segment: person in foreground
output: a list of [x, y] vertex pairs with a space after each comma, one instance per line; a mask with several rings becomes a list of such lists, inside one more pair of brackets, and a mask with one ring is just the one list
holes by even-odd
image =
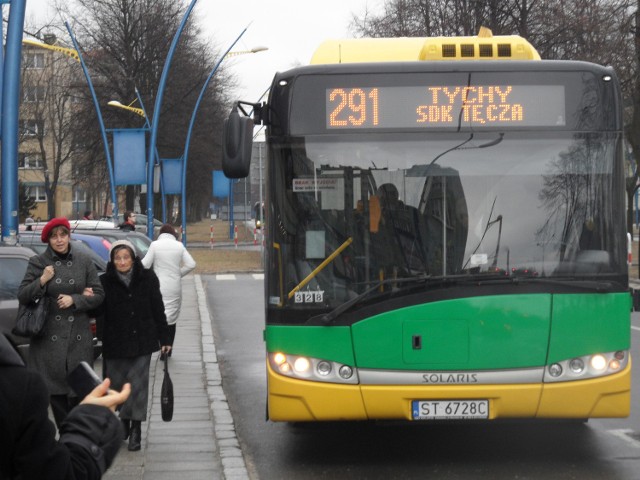
[[55, 421], [59, 428], [66, 415], [80, 401], [71, 390], [65, 377], [83, 360], [93, 366], [93, 338], [88, 311], [96, 307], [103, 301], [104, 293], [94, 264], [88, 255], [75, 249], [70, 242], [70, 223], [65, 217], [51, 219], [41, 231], [41, 242], [48, 244], [46, 251], [30, 258], [28, 266], [18, 292], [18, 298], [21, 304], [28, 304], [34, 297], [43, 296], [50, 297], [50, 306], [42, 336], [32, 338], [30, 342], [28, 368], [41, 374], [46, 384]]
[[89, 394], [68, 415], [61, 425], [59, 441], [55, 439], [56, 429], [48, 416], [49, 395], [44, 381], [38, 373], [26, 368], [19, 354], [5, 335], [0, 333], [0, 479], [45, 480], [100, 479], [112, 463], [121, 444], [122, 428], [118, 419], [114, 413], [116, 406], [125, 402], [131, 393], [130, 385], [124, 385], [121, 392], [109, 390], [110, 382], [107, 378]]
[[103, 376], [111, 378], [114, 388], [119, 389], [127, 382], [132, 384], [133, 394], [122, 406], [119, 413], [123, 424], [125, 439], [129, 438], [128, 451], [136, 451], [141, 449], [141, 422], [146, 420], [148, 400], [149, 370], [152, 353], [161, 349], [164, 354], [171, 350], [170, 334], [166, 319], [158, 278], [152, 270], [147, 270], [136, 256], [133, 244], [126, 240], [118, 240], [112, 244], [106, 273], [99, 277], [105, 293], [105, 300], [95, 312], [96, 316], [98, 337], [103, 343]]
[[178, 236], [172, 225], [164, 224], [160, 229], [158, 239], [152, 242], [142, 262], [145, 268], [152, 268], [158, 277], [168, 323], [171, 335], [170, 342], [173, 346], [176, 332], [176, 324], [180, 312], [182, 296], [181, 279], [196, 267], [196, 263], [183, 244], [178, 240]]

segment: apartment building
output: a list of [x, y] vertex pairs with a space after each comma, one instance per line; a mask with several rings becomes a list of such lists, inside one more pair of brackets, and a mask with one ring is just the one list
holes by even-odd
[[[85, 210], [93, 210], [94, 204], [99, 204], [104, 194], [91, 181], [86, 172], [79, 171], [78, 167], [82, 149], [73, 147], [78, 137], [74, 135], [72, 117], [80, 99], [81, 88], [87, 89], [79, 67], [74, 60], [58, 52], [24, 44], [23, 49], [23, 62], [18, 157], [18, 178], [27, 189], [29, 196], [36, 202], [36, 208], [31, 211], [31, 218], [46, 220], [51, 216], [49, 204], [54, 201], [53, 216], [65, 216], [71, 219], [81, 218]], [[56, 183], [54, 200], [49, 199], [47, 184]], [[57, 41], [54, 35], [44, 37], [47, 43], [53, 45]]]

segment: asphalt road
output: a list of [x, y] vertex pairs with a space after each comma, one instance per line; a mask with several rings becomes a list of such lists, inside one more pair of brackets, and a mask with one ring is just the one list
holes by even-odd
[[[584, 479], [631, 480], [640, 478], [640, 408], [638, 404], [639, 369], [635, 368], [632, 414], [627, 420], [591, 420], [585, 424], [554, 422], [505, 422], [446, 424], [331, 423], [303, 426], [265, 421], [266, 382], [265, 377], [263, 331], [263, 282], [259, 276], [246, 275], [202, 276], [211, 313], [214, 318], [213, 327], [224, 386], [249, 471], [254, 479], [386, 479], [394, 478], [479, 479]], [[636, 351], [640, 339], [640, 315], [633, 313], [632, 351]]]

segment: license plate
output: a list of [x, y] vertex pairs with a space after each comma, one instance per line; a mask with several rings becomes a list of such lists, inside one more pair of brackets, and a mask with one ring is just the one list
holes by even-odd
[[434, 420], [457, 419], [487, 419], [489, 416], [489, 404], [488, 400], [414, 400], [412, 403], [412, 418], [415, 420]]

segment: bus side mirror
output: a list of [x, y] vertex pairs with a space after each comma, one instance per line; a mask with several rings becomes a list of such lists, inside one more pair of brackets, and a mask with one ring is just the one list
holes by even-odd
[[239, 115], [237, 106], [234, 106], [228, 118], [224, 122], [222, 143], [223, 149], [222, 169], [226, 177], [231, 179], [244, 178], [249, 175], [251, 156], [252, 152], [253, 132], [254, 121], [249, 117]]

